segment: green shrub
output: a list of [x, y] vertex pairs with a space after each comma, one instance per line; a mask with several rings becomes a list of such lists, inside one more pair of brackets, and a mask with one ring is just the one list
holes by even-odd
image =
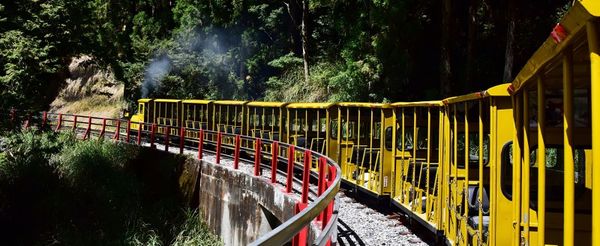
[[206, 225], [201, 222], [196, 213], [190, 212], [178, 186], [178, 177], [184, 157], [171, 155], [135, 146], [109, 141], [76, 141], [72, 134], [45, 133], [26, 131], [2, 136], [4, 152], [0, 156], [0, 237], [5, 244], [45, 245], [49, 244], [80, 245], [219, 245], [219, 240], [208, 232]]

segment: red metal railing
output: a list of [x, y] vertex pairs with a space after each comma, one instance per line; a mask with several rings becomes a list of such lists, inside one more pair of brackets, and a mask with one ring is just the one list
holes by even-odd
[[[28, 127], [37, 122], [41, 128], [56, 131], [64, 131], [69, 130], [77, 132], [85, 140], [94, 138], [111, 139], [139, 145], [148, 144], [151, 148], [158, 144], [163, 144], [167, 152], [171, 143], [177, 143], [178, 147], [177, 153], [184, 153], [184, 149], [197, 151], [197, 158], [202, 159], [207, 152], [215, 155], [216, 164], [221, 163], [221, 156], [230, 156], [233, 160], [233, 168], [239, 169], [240, 153], [245, 152], [247, 156], [253, 156], [255, 160], [244, 160], [253, 164], [253, 176], [260, 176], [263, 169], [270, 169], [269, 181], [273, 184], [277, 183], [277, 175], [283, 175], [285, 179], [285, 193], [293, 193], [294, 169], [301, 169], [301, 199], [297, 201], [295, 209], [296, 214], [274, 229], [256, 240], [250, 245], [280, 245], [290, 242], [294, 245], [329, 245], [337, 227], [337, 214], [334, 210], [335, 196], [341, 183], [340, 167], [328, 157], [316, 152], [285, 143], [247, 136], [206, 130], [145, 123], [130, 122], [129, 120], [43, 112], [22, 114], [12, 110], [7, 114], [12, 127], [20, 124], [24, 127]], [[313, 242], [308, 243], [308, 227], [311, 223], [316, 223], [322, 230]], [[310, 185], [315, 186], [317, 191], [313, 199], [309, 199]], [[311, 172], [311, 166], [314, 160], [317, 165], [318, 172]], [[295, 162], [298, 152], [304, 158], [302, 163]], [[77, 121], [82, 118], [87, 118], [86, 122]], [[124, 130], [121, 124], [126, 124]], [[317, 182], [311, 183], [311, 178]], [[27, 120], [20, 121], [21, 117]]]

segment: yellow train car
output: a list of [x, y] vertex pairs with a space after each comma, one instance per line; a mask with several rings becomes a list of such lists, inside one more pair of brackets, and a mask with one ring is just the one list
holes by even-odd
[[330, 133], [329, 127], [326, 127], [330, 121], [330, 115], [332, 103], [289, 103], [286, 107], [285, 141], [299, 147], [313, 150], [325, 154], [328, 152], [326, 139], [329, 139]]
[[287, 114], [285, 106], [289, 103], [279, 102], [263, 102], [257, 101], [247, 103], [245, 111], [247, 114], [246, 118], [247, 120], [244, 127], [243, 133], [248, 136], [256, 137], [278, 141], [286, 138], [284, 126]]
[[341, 166], [343, 179], [355, 188], [365, 191], [375, 196], [389, 196], [392, 191], [392, 172], [394, 161], [393, 135], [394, 121], [393, 109], [389, 104], [377, 103], [365, 103], [344, 102], [333, 105], [330, 110], [338, 117], [331, 117], [330, 126], [336, 126], [336, 130], [331, 130], [328, 147], [336, 151], [329, 151], [329, 156], [338, 162]]
[[182, 100], [174, 99], [154, 99], [152, 109], [153, 112], [152, 123], [157, 125], [157, 132], [165, 134], [168, 126], [170, 129], [170, 135], [177, 135], [179, 132], [178, 128], [182, 125], [180, 116], [182, 112]]
[[184, 127], [188, 129], [203, 129], [205, 130], [212, 129], [212, 100], [182, 100], [182, 117], [181, 121]]
[[510, 238], [503, 234], [507, 231], [506, 226], [511, 226], [510, 222], [505, 215], [511, 207], [509, 199], [503, 191], [500, 180], [505, 176], [506, 170], [503, 160], [503, 150], [511, 143], [515, 130], [512, 120], [512, 110], [510, 96], [508, 92], [509, 84], [501, 84], [482, 92], [443, 99], [444, 106], [442, 116], [443, 146], [441, 167], [442, 187], [440, 200], [446, 201], [437, 207], [441, 210], [441, 217], [438, 221], [438, 229], [443, 230], [446, 240], [453, 245], [506, 245]]
[[[139, 129], [139, 124], [135, 123], [153, 122], [153, 99], [139, 99], [138, 102], [138, 107], [137, 112], [133, 115], [132, 115], [130, 119], [131, 125], [131, 129]], [[147, 130], [146, 127], [142, 130]]]
[[512, 173], [507, 173], [507, 178], [499, 181], [507, 187], [505, 192], [510, 194], [512, 206], [505, 213], [510, 216], [511, 226], [505, 226], [506, 232], [498, 235], [511, 239], [513, 245], [529, 244], [534, 245], [552, 244], [559, 245], [600, 245], [600, 211], [594, 209], [600, 209], [600, 182], [592, 182], [600, 180], [600, 169], [592, 167], [592, 163], [600, 164], [600, 1], [576, 1], [569, 11], [554, 29], [552, 34], [534, 54], [518, 74], [511, 87], [514, 112], [514, 124], [517, 130], [512, 146], [506, 149], [505, 159], [508, 167], [512, 166]]
[[245, 105], [248, 103], [245, 101], [223, 100], [213, 101], [212, 106], [213, 106], [212, 129], [210, 130], [223, 132], [233, 134], [242, 134], [245, 121]]
[[423, 101], [421, 102], [401, 102], [390, 104], [394, 109], [393, 113], [395, 124], [393, 135], [394, 140], [392, 144], [394, 151], [393, 157], [394, 183], [391, 198], [391, 203], [410, 215], [431, 231], [438, 234], [441, 216], [441, 203], [440, 196], [442, 188], [441, 156], [444, 146], [442, 134], [443, 130], [444, 114], [442, 101]]

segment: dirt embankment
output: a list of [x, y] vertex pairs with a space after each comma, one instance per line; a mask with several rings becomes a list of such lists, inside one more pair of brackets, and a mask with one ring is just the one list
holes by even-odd
[[101, 116], [102, 117], [119, 117], [122, 111], [126, 106], [123, 97], [124, 89], [124, 85], [115, 80], [113, 73], [105, 68], [99, 67], [95, 61], [89, 56], [74, 57], [69, 67], [70, 77], [67, 79], [66, 84], [57, 97], [51, 104], [51, 112]]

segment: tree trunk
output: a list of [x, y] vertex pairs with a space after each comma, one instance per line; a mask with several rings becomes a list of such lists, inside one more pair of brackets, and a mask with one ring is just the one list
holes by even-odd
[[452, 78], [451, 55], [451, 45], [450, 41], [453, 34], [452, 15], [452, 0], [443, 0], [442, 12], [441, 31], [442, 32], [441, 39], [440, 62], [441, 62], [440, 73], [440, 91], [441, 97], [446, 97], [451, 95], [452, 91]]
[[505, 61], [503, 77], [503, 82], [511, 82], [513, 78], [514, 52], [515, 27], [516, 22], [515, 18], [517, 15], [515, 14], [516, 8], [515, 10], [514, 0], [508, 0], [507, 19], [507, 27], [506, 42], [505, 57]]
[[308, 32], [309, 27], [307, 26], [309, 21], [309, 4], [308, 0], [302, 0], [303, 11], [302, 12], [302, 24], [301, 28], [302, 36], [302, 46], [304, 66], [304, 75], [306, 84], [310, 83], [309, 62], [308, 48], [309, 30]]
[[475, 73], [474, 69], [475, 57], [475, 46], [477, 42], [477, 11], [479, 7], [479, 0], [470, 0], [469, 4], [468, 17], [467, 55], [466, 74], [465, 85], [465, 89], [471, 90], [475, 86], [473, 82], [473, 76]]
[[297, 0], [290, 0], [289, 3], [284, 1], [289, 17], [290, 15], [290, 25], [288, 25], [288, 29], [290, 33], [291, 52], [299, 56], [302, 55], [302, 40], [301, 33], [299, 29], [301, 16], [300, 6], [298, 5]]

